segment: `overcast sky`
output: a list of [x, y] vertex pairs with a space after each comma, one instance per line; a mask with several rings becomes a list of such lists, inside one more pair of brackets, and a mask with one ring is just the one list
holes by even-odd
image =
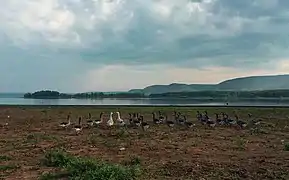
[[6, 0], [0, 2], [0, 92], [23, 92], [50, 89], [66, 92], [91, 91], [109, 91], [126, 90], [132, 88], [140, 88], [153, 84], [169, 84], [173, 82], [188, 83], [217, 83], [223, 80], [241, 76], [289, 73], [289, 33], [289, 1], [285, 0], [20, 0]]

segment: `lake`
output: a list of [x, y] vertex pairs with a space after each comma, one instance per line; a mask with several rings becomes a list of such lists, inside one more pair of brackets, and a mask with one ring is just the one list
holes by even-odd
[[[130, 106], [137, 105], [144, 105], [148, 106], [153, 105], [159, 106], [163, 105], [180, 106], [222, 106], [226, 104], [223, 102], [213, 102], [207, 99], [197, 99], [199, 100], [193, 99], [35, 99], [13, 98], [0, 98], [0, 105], [132, 105]], [[277, 100], [265, 100], [267, 101], [261, 100], [245, 100], [247, 101], [229, 102], [229, 106], [289, 106], [289, 101], [281, 102]]]

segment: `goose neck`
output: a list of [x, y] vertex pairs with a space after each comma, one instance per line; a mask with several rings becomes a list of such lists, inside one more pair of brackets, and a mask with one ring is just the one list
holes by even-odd
[[117, 114], [117, 118], [120, 119], [122, 119], [120, 117], [120, 113], [118, 111]]

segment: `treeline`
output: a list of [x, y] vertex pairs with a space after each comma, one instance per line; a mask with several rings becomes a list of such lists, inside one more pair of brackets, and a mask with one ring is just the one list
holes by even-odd
[[61, 92], [46, 90], [42, 90], [44, 91], [39, 91], [32, 93], [28, 93], [24, 94], [24, 98], [43, 99], [66, 99], [73, 98], [73, 94], [59, 93]]
[[46, 90], [47, 91], [39, 91], [32, 93], [26, 93], [23, 98], [46, 99], [67, 99], [71, 98], [82, 99], [89, 99], [112, 98], [280, 98], [284, 97], [285, 98], [289, 98], [289, 90], [274, 90], [252, 91], [206, 91], [184, 92], [176, 92], [156, 94], [145, 95], [140, 93], [130, 93], [126, 92], [122, 93], [105, 93], [101, 92], [83, 93], [69, 94]]
[[91, 93], [78, 93], [73, 95], [73, 98], [90, 99], [107, 98], [145, 98], [145, 95], [140, 93], [125, 93], [127, 92], [121, 93], [108, 93], [98, 92], [95, 92]]
[[58, 91], [42, 90], [44, 91], [39, 91], [32, 93], [28, 93], [24, 94], [24, 98], [41, 99], [73, 99], [71, 98], [80, 99], [91, 99], [110, 98], [141, 98], [145, 97], [144, 94], [134, 93], [105, 93], [101, 92], [83, 93], [69, 94], [57, 92]]
[[274, 98], [289, 97], [289, 90], [262, 90], [258, 91], [206, 91], [186, 92], [176, 92], [157, 94], [152, 94], [148, 96], [151, 98], [197, 98], [201, 97], [206, 98]]

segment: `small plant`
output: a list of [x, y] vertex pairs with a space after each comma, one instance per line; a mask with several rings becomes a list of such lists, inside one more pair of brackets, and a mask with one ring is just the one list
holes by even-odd
[[37, 138], [36, 134], [28, 134], [26, 138], [26, 142], [29, 143], [34, 143], [38, 142], [38, 138]]
[[115, 140], [109, 139], [107, 140], [102, 142], [103, 145], [108, 148], [113, 148], [117, 146], [117, 142]]
[[19, 167], [15, 165], [0, 165], [0, 173], [2, 171], [6, 171], [13, 170]]
[[42, 180], [56, 180], [57, 178], [57, 174], [49, 173], [44, 173], [46, 174], [42, 174], [39, 179]]
[[0, 155], [0, 162], [6, 161], [10, 161], [12, 158], [8, 156], [4, 155]]
[[242, 138], [238, 138], [236, 141], [237, 148], [240, 150], [245, 150], [246, 146], [245, 148], [246, 144], [246, 141]]
[[[103, 180], [117, 179], [120, 180], [131, 180], [136, 179], [140, 172], [138, 167], [134, 166], [125, 166], [117, 165], [106, 163], [89, 158], [75, 157], [61, 150], [53, 150], [45, 154], [45, 157], [42, 163], [47, 166], [52, 167], [60, 167], [63, 171], [67, 172], [67, 178], [71, 179], [84, 180], [88, 179]], [[40, 177], [45, 180], [55, 178], [58, 174], [45, 174]]]
[[98, 141], [97, 136], [93, 135], [89, 135], [87, 138], [88, 143], [94, 145], [95, 143], [96, 145]]
[[52, 135], [37, 133], [30, 133], [32, 134], [28, 134], [26, 138], [26, 142], [29, 143], [36, 143], [42, 140], [49, 141], [54, 141], [59, 140], [58, 138]]
[[131, 157], [129, 158], [131, 159], [124, 161], [124, 163], [123, 164], [127, 166], [137, 166], [141, 164], [141, 159], [139, 157], [135, 156]]
[[289, 143], [285, 143], [284, 148], [285, 151], [289, 151]]
[[56, 180], [67, 177], [69, 175], [66, 173], [60, 172], [58, 173], [45, 173], [41, 175], [39, 179], [42, 180]]
[[128, 135], [127, 131], [126, 131], [123, 129], [121, 129], [121, 130], [117, 132], [116, 137], [119, 138], [119, 139], [128, 137]]

